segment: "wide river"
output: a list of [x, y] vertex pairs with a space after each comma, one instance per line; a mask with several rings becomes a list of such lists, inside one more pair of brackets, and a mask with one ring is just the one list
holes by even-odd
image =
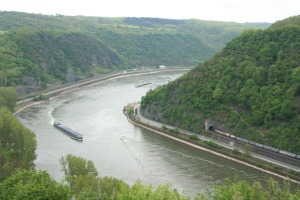
[[[62, 95], [52, 100], [28, 108], [17, 114], [17, 118], [27, 127], [36, 133], [37, 139], [37, 158], [35, 162], [37, 169], [46, 170], [57, 180], [61, 180], [63, 176], [59, 162], [59, 158], [71, 154], [93, 161], [98, 171], [100, 176], [111, 176], [123, 180], [131, 185], [139, 178], [143, 183], [155, 185], [171, 183], [173, 187], [180, 191], [185, 191], [187, 196], [193, 196], [198, 192], [204, 191], [205, 188], [213, 188], [214, 184], [222, 183], [225, 178], [237, 175], [241, 178], [251, 182], [259, 179], [265, 186], [270, 175], [245, 166], [202, 151], [198, 150], [135, 126], [128, 122], [122, 111], [124, 106], [130, 103], [140, 101], [147, 91], [177, 78], [187, 71], [177, 71], [119, 78], [97, 84], [86, 88]], [[54, 121], [59, 122], [83, 134], [83, 142], [79, 142], [72, 139], [52, 126]], [[153, 84], [137, 88], [133, 85], [149, 82]], [[124, 134], [125, 140], [120, 139]]]

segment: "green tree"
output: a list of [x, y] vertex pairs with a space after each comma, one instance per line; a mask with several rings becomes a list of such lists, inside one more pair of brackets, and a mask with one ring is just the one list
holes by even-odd
[[251, 152], [252, 152], [252, 148], [250, 144], [245, 144], [243, 148], [243, 152], [245, 156], [249, 157]]
[[12, 87], [0, 87], [0, 108], [3, 107], [7, 107], [10, 111], [14, 111], [13, 110], [16, 104], [18, 98], [17, 95], [16, 90]]
[[119, 194], [125, 191], [130, 190], [130, 186], [123, 181], [115, 178], [107, 177], [97, 177], [98, 173], [92, 161], [89, 161], [83, 158], [69, 154], [65, 157], [62, 157], [60, 160], [63, 170], [65, 174], [65, 178], [70, 185], [73, 195], [78, 199], [92, 200], [99, 199], [109, 199], [116, 200]]
[[213, 94], [213, 98], [219, 101], [221, 101], [223, 96], [223, 92], [221, 88], [217, 87], [214, 91]]
[[100, 191], [101, 197], [105, 199], [106, 198], [114, 200], [118, 199], [118, 195], [125, 191], [128, 191], [130, 188], [130, 186], [123, 181], [116, 178], [110, 177], [101, 177], [99, 178], [100, 186]]
[[0, 169], [0, 180], [1, 180], [11, 175], [15, 168], [25, 169], [29, 169], [34, 167], [33, 161], [35, 160], [36, 156], [35, 151], [37, 146], [36, 141], [35, 134], [31, 131], [22, 125], [11, 113], [7, 108], [4, 107], [0, 109], [0, 164], [1, 162]]
[[170, 184], [160, 185], [159, 186], [155, 188], [151, 185], [145, 185], [139, 180], [137, 180], [130, 190], [122, 190], [122, 192], [118, 195], [118, 199], [133, 199], [154, 200], [159, 200], [163, 199], [170, 200], [186, 200], [189, 199], [183, 196], [184, 195], [179, 194], [177, 190], [172, 188]]
[[81, 188], [81, 192], [76, 196], [76, 200], [103, 200], [103, 198], [100, 198], [102, 197], [98, 195], [100, 194], [94, 191], [93, 190], [91, 187], [84, 187], [86, 188]]
[[[98, 175], [98, 173], [95, 167], [93, 162], [89, 160], [69, 154], [65, 157], [61, 157], [60, 160], [60, 164], [62, 165], [62, 169], [65, 175], [66, 182], [67, 181], [70, 185], [71, 189], [74, 189], [76, 179], [81, 176], [85, 176], [90, 175], [97, 177]], [[81, 179], [93, 178], [90, 176], [88, 177], [81, 177]]]
[[269, 189], [265, 189], [261, 186], [260, 182], [254, 182], [252, 185], [242, 180], [239, 180], [236, 178], [232, 179], [225, 179], [225, 184], [221, 185], [216, 185], [214, 189], [210, 192], [206, 194], [200, 194], [195, 197], [195, 200], [298, 200], [300, 197], [300, 191], [293, 193], [290, 192], [290, 188], [289, 181], [286, 179], [284, 184], [283, 189], [280, 188], [278, 182], [273, 179], [269, 179], [268, 183]]
[[83, 195], [85, 192], [87, 190], [99, 196], [101, 194], [100, 191], [100, 183], [98, 178], [93, 174], [89, 174], [85, 175], [79, 175], [79, 176], [75, 178], [74, 182], [73, 193], [76, 197], [80, 196], [84, 196]]
[[52, 178], [50, 176], [47, 172], [43, 171], [24, 170], [20, 170], [10, 177], [0, 183], [0, 199], [7, 200], [14, 200], [18, 199], [27, 200], [67, 200], [71, 198], [70, 190], [68, 186], [57, 182]]
[[271, 200], [268, 198], [268, 194], [265, 190], [264, 192], [263, 189], [259, 182], [254, 182], [252, 186], [247, 183], [248, 182], [242, 181], [233, 180], [226, 179], [225, 184], [226, 185], [216, 186], [212, 196], [212, 200], [225, 200], [223, 199], [230, 200], [245, 200], [243, 199], [252, 200]]

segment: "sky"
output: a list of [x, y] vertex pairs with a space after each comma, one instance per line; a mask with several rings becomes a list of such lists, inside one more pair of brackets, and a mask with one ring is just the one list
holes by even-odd
[[114, 17], [148, 17], [174, 19], [193, 19], [223, 21], [231, 21], [243, 23], [246, 22], [267, 22], [271, 23], [293, 16], [300, 15], [300, 0], [216, 0], [1, 0], [0, 7], [0, 11], [17, 11], [31, 13], [50, 15], [54, 15], [58, 14], [72, 16], [82, 15], [87, 16]]

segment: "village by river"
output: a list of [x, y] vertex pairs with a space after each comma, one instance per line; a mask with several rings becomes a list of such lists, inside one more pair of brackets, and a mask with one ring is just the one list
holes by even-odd
[[[148, 91], [176, 79], [188, 71], [175, 71], [124, 77], [111, 80], [65, 94], [51, 100], [27, 108], [16, 114], [17, 118], [27, 127], [37, 134], [37, 151], [36, 169], [47, 170], [56, 180], [61, 180], [63, 175], [59, 162], [59, 158], [71, 154], [83, 157], [94, 162], [100, 176], [111, 176], [123, 180], [129, 184], [133, 184], [139, 178], [143, 183], [155, 185], [171, 183], [173, 187], [180, 191], [185, 191], [188, 196], [193, 196], [207, 188], [213, 188], [214, 184], [222, 183], [225, 178], [231, 178], [236, 175], [250, 182], [261, 181], [263, 185], [267, 186], [267, 180], [271, 177], [282, 183], [281, 179], [232, 161], [196, 149], [135, 126], [128, 122], [122, 111], [124, 106], [130, 103], [139, 101]], [[83, 134], [83, 142], [77, 142], [53, 127], [53, 122], [59, 122]], [[133, 86], [144, 83], [153, 83], [137, 88]]]

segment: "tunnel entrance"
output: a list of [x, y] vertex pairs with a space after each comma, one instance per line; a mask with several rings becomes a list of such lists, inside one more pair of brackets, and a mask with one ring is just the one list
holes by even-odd
[[211, 131], [215, 131], [215, 127], [213, 126], [209, 126], [208, 130]]

